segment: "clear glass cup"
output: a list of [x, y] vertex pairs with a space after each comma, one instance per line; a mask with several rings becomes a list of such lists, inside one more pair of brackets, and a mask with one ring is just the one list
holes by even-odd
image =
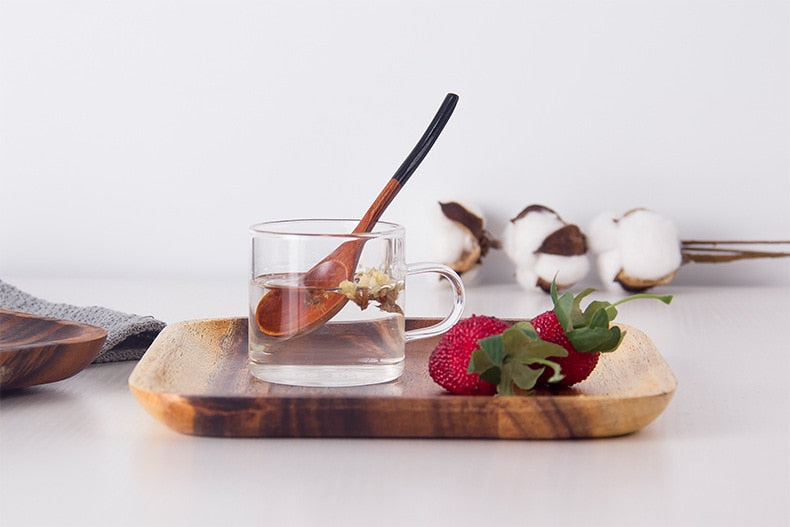
[[[297, 219], [259, 223], [251, 226], [252, 245], [251, 276], [249, 287], [249, 369], [256, 378], [273, 383], [307, 386], [348, 386], [384, 383], [398, 378], [403, 370], [406, 342], [438, 335], [450, 329], [462, 316], [465, 298], [464, 287], [459, 276], [446, 265], [428, 262], [409, 264], [405, 263], [405, 228], [394, 223], [378, 222], [372, 232], [351, 234], [359, 220], [337, 219]], [[427, 327], [405, 331], [407, 275], [435, 273], [448, 280], [452, 287], [448, 300], [449, 314], [438, 323]], [[341, 265], [328, 256], [351, 247], [351, 267]], [[302, 330], [306, 320], [313, 320], [319, 310], [326, 310], [328, 319]], [[330, 271], [317, 278], [309, 272], [319, 264]]]

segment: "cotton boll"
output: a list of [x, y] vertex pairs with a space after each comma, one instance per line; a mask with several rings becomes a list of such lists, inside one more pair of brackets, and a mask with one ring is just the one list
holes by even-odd
[[494, 239], [484, 227], [484, 217], [477, 206], [455, 202], [440, 202], [429, 227], [432, 242], [431, 247], [431, 259], [443, 263], [456, 271], [467, 285], [478, 282], [479, 276], [479, 268], [490, 249], [500, 247], [500, 242]]
[[431, 216], [430, 223], [433, 232], [430, 233], [431, 245], [431, 259], [444, 263], [453, 262], [459, 258], [461, 254], [475, 251], [477, 245], [477, 241], [468, 230], [459, 227], [456, 222], [449, 219], [442, 213], [440, 208], [437, 208]]
[[541, 205], [530, 205], [508, 223], [503, 234], [503, 247], [508, 257], [514, 265], [516, 280], [524, 289], [531, 290], [538, 288], [548, 291], [554, 278], [559, 288], [570, 287], [585, 276], [589, 269], [585, 236], [576, 225], [568, 224], [553, 210]]
[[503, 248], [505, 252], [514, 263], [519, 264], [529, 260], [542, 245], [547, 236], [563, 227], [565, 224], [554, 211], [539, 205], [530, 205], [508, 223], [503, 234]]
[[627, 274], [645, 280], [657, 280], [677, 270], [681, 266], [682, 257], [680, 249], [681, 245], [676, 227], [672, 222], [652, 211], [640, 209], [625, 215], [619, 223], [618, 238], [618, 245], [621, 250], [623, 269]]
[[590, 246], [597, 255], [596, 259], [599, 277], [605, 286], [610, 289], [624, 289], [628, 291], [643, 291], [652, 287], [670, 282], [682, 263], [681, 245], [676, 227], [672, 222], [653, 211], [645, 209], [635, 209], [628, 212], [620, 218], [614, 218], [608, 214], [601, 214], [593, 220], [588, 231]]

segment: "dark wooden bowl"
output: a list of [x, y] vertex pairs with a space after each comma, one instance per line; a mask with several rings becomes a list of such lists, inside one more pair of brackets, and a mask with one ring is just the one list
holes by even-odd
[[76, 322], [60, 320], [7, 310], [0, 310], [0, 391], [4, 391], [63, 380], [81, 371], [97, 357], [108, 333], [102, 328]]

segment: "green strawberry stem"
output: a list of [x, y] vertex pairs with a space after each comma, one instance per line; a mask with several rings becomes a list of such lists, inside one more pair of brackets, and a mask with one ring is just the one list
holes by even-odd
[[659, 295], [644, 293], [640, 293], [629, 296], [618, 301], [613, 303], [612, 306], [616, 306], [635, 299], [656, 299], [661, 301], [666, 304], [670, 304], [672, 299], [673, 299], [673, 295]]
[[606, 308], [610, 321], [616, 317], [617, 312], [615, 308], [617, 306], [635, 299], [655, 299], [669, 305], [674, 297], [671, 295], [660, 295], [645, 293], [640, 293], [638, 294], [631, 295], [613, 303], [608, 307]]

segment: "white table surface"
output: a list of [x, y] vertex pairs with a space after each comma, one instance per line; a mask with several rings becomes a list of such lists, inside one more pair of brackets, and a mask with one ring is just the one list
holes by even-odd
[[[679, 381], [678, 391], [664, 414], [640, 432], [623, 438], [563, 441], [300, 439], [224, 439], [184, 436], [152, 419], [132, 397], [126, 382], [136, 362], [92, 365], [68, 380], [10, 393], [0, 399], [0, 525], [426, 525], [790, 525], [790, 345], [787, 336], [790, 288], [699, 288], [670, 286], [659, 290], [677, 295], [669, 308], [657, 302], [638, 302], [622, 306], [618, 320], [642, 328], [657, 344]], [[105, 307], [154, 316], [167, 321], [245, 315], [246, 284], [229, 282], [70, 280], [3, 277], [5, 281], [47, 300]], [[527, 318], [548, 307], [548, 298], [504, 285], [468, 288], [467, 313]], [[414, 317], [441, 314], [440, 304], [410, 293], [408, 311]]]

